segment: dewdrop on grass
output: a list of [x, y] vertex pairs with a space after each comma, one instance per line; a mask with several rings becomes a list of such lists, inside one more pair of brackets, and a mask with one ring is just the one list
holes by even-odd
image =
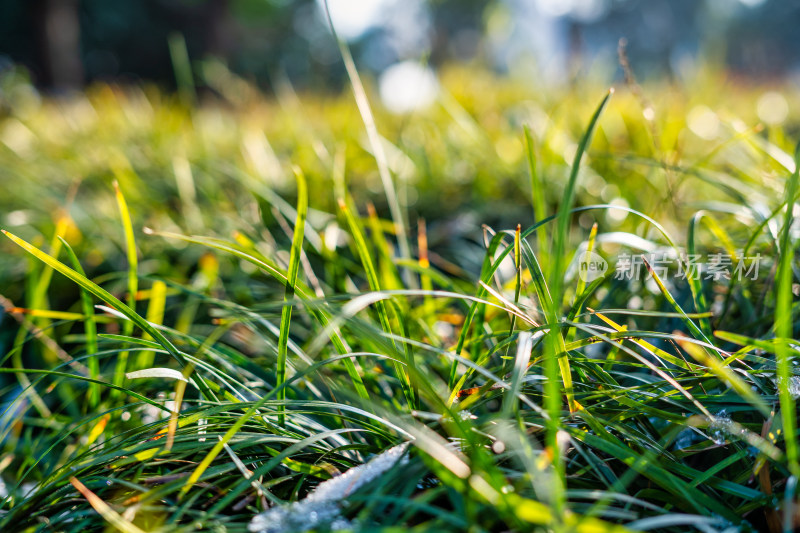
[[404, 464], [407, 460], [408, 442], [394, 447], [376, 456], [366, 463], [352, 468], [342, 474], [322, 483], [304, 499], [285, 506], [275, 507], [255, 516], [249, 525], [248, 530], [255, 533], [300, 533], [325, 526], [331, 530], [353, 529], [353, 524], [341, 516], [341, 503], [358, 489], [376, 479], [399, 463]]

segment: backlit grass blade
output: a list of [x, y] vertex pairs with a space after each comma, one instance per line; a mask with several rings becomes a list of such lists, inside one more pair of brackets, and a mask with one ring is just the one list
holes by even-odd
[[[696, 230], [700, 222], [705, 222], [707, 226], [714, 236], [722, 245], [734, 263], [737, 261], [737, 250], [730, 237], [721, 225], [705, 211], [700, 211], [694, 215], [690, 224], [687, 242], [687, 251], [689, 255], [695, 255], [697, 251], [696, 248]], [[695, 303], [695, 307], [698, 313], [702, 313], [708, 311], [708, 307], [699, 276], [687, 276], [687, 280], [689, 284]], [[712, 336], [710, 320], [707, 318], [700, 318], [700, 328], [708, 339]], [[733, 287], [733, 280], [731, 280], [731, 292]]]
[[[278, 353], [276, 387], [280, 387], [278, 395], [279, 400], [285, 400], [286, 389], [280, 386], [286, 381], [287, 352], [295, 289], [297, 281], [304, 238], [305, 226], [308, 208], [308, 191], [305, 177], [299, 167], [294, 167], [297, 186], [297, 215], [293, 235], [287, 279], [284, 294], [284, 304], [281, 310], [280, 332], [278, 340]], [[279, 424], [284, 426], [285, 420], [282, 403], [279, 409]]]
[[[580, 313], [581, 307], [583, 303], [589, 294], [584, 294], [586, 286], [586, 280], [581, 275], [580, 264], [579, 264], [577, 285], [575, 295], [575, 300], [569, 314], [569, 320], [571, 320]], [[587, 243], [586, 252], [579, 251], [578, 261], [582, 261], [582, 257], [589, 261], [594, 250], [598, 227], [596, 221], [592, 226]], [[577, 331], [573, 329], [568, 333], [567, 343], [573, 342]]]
[[399, 202], [394, 182], [390, 172], [388, 162], [380, 135], [379, 135], [369, 102], [354, 61], [346, 42], [339, 37], [330, 15], [328, 4], [326, 0], [323, 3], [329, 26], [338, 45], [353, 91], [357, 106], [365, 127], [371, 148], [377, 164], [379, 173], [397, 235], [398, 244], [401, 258], [410, 259], [411, 254], [403, 212]]
[[[418, 267], [420, 278], [421, 289], [428, 292], [433, 290], [433, 280], [432, 271], [429, 260], [427, 228], [425, 219], [418, 219], [418, 250], [419, 256], [418, 263]], [[423, 315], [425, 320], [433, 320], [435, 311], [435, 305], [432, 298], [428, 295], [423, 297]]]
[[[798, 145], [795, 155], [795, 169], [786, 183], [786, 210], [780, 237], [780, 255], [776, 278], [776, 298], [774, 322], [775, 336], [784, 339], [793, 338], [792, 306], [794, 298], [792, 287], [794, 279], [794, 273], [796, 241], [792, 240], [792, 227], [800, 177], [800, 145]], [[783, 425], [785, 434], [786, 450], [790, 471], [794, 477], [800, 476], [800, 463], [798, 463], [798, 446], [796, 440], [797, 425], [796, 418], [795, 399], [789, 388], [793, 373], [791, 365], [792, 351], [785, 341], [776, 343], [777, 378]]]
[[561, 326], [561, 306], [563, 302], [564, 259], [564, 250], [569, 238], [569, 227], [571, 210], [574, 200], [581, 160], [588, 147], [601, 114], [613, 93], [613, 88], [604, 97], [591, 118], [589, 124], [578, 145], [556, 219], [557, 226], [553, 239], [550, 272], [550, 289], [553, 303], [544, 310], [550, 330], [547, 336], [544, 362], [545, 384], [545, 406], [549, 417], [547, 423], [547, 446], [553, 451], [552, 456], [557, 482], [553, 482], [554, 500], [557, 512], [562, 513], [565, 504], [563, 492], [566, 484], [564, 465], [558, 449], [557, 435], [560, 430], [560, 422], [562, 402], [562, 382], [570, 412], [576, 411], [578, 407], [575, 401], [570, 365]]
[[[522, 263], [521, 240], [521, 225], [518, 224], [514, 236], [514, 254], [515, 274], [514, 283], [515, 281], [514, 295], [514, 299], [513, 303], [514, 307], [518, 307], [522, 286]], [[510, 318], [509, 333], [510, 337], [513, 333], [516, 322], [516, 315], [512, 314]]]
[[[28, 277], [26, 300], [28, 308], [37, 310], [43, 308], [47, 305], [47, 293], [52, 279], [53, 269], [43, 264], [40, 272], [31, 264], [32, 275]], [[32, 331], [37, 328], [41, 331], [47, 329], [50, 324], [49, 318], [43, 317], [29, 322], [25, 320], [20, 322], [23, 326], [17, 332], [14, 342], [14, 348], [9, 352], [13, 366], [23, 368], [22, 348], [28, 331]], [[30, 387], [30, 383], [25, 373], [19, 373], [17, 378], [21, 386], [25, 389], [26, 393], [31, 399], [38, 412], [44, 417], [49, 418], [51, 414], [49, 409], [34, 387]], [[62, 246], [61, 234], [64, 234], [70, 222], [68, 216], [59, 216], [56, 223], [55, 232], [50, 244], [51, 253], [57, 257]], [[46, 361], [55, 362], [55, 354], [49, 347], [45, 346], [42, 352]], [[38, 271], [37, 275], [32, 273]]]
[[[516, 399], [520, 389], [524, 376], [527, 371], [531, 355], [534, 338], [533, 334], [529, 332], [520, 332], [518, 336], [517, 350], [512, 373], [511, 387], [504, 397], [503, 406], [503, 413], [506, 418], [510, 417], [514, 406], [516, 405]], [[538, 336], [541, 336], [541, 332], [538, 332]]]
[[[543, 220], [546, 216], [546, 204], [545, 189], [538, 170], [533, 137], [529, 126], [525, 125], [523, 129], [531, 187], [532, 203], [534, 214], [534, 223]], [[537, 243], [537, 249], [540, 254], [544, 253], [547, 249], [547, 238], [546, 229], [542, 224], [536, 229]]]
[[391, 248], [384, 232], [384, 228], [375, 208], [372, 203], [367, 203], [368, 219], [368, 224], [374, 249], [376, 253], [377, 270], [379, 274], [379, 279], [383, 289], [391, 290], [403, 288], [403, 282], [397, 271], [396, 266], [391, 257]]
[[[166, 284], [160, 280], [155, 280], [149, 292], [149, 300], [146, 319], [151, 324], [159, 325], [163, 323], [164, 317], [167, 288]], [[153, 365], [154, 353], [145, 351], [146, 352], [140, 352], [137, 363], [138, 368], [148, 368]]]
[[176, 32], [169, 35], [168, 43], [170, 56], [176, 81], [181, 99], [186, 106], [191, 106], [196, 100], [196, 92], [192, 69], [185, 38], [182, 34]]
[[[118, 183], [115, 179], [114, 185], [116, 200], [123, 228], [128, 266], [127, 279], [127, 287], [128, 293], [127, 304], [129, 308], [135, 312], [136, 306], [136, 295], [138, 291], [138, 258], [134, 233], [129, 209], [125, 198]], [[127, 370], [128, 352], [121, 352], [118, 357], [114, 372], [113, 383], [117, 385], [121, 385], [124, 375]], [[122, 325], [122, 335], [130, 336], [133, 330], [134, 323], [126, 320]]]
[[[504, 233], [498, 233], [492, 237], [485, 253], [480, 275], [479, 286], [475, 301], [472, 302], [464, 319], [455, 349], [456, 354], [460, 355], [466, 343], [471, 328], [476, 321], [475, 319], [478, 312], [479, 300], [484, 297], [486, 292], [485, 288], [491, 281], [505, 256], [510, 252], [510, 246], [502, 251], [497, 259], [493, 259], [503, 243]], [[451, 364], [448, 384], [450, 391], [450, 399], [451, 403], [467, 376], [462, 376], [460, 380], [457, 375], [458, 363], [454, 360]]]
[[[589, 124], [578, 145], [571, 168], [569, 178], [559, 208], [557, 216], [557, 227], [553, 239], [553, 251], [551, 277], [551, 289], [554, 295], [560, 295], [562, 286], [563, 274], [564, 249], [568, 241], [569, 233], [570, 214], [574, 200], [581, 160], [589, 145], [601, 114], [614, 91], [611, 89], [602, 100], [591, 118]], [[560, 300], [556, 297], [555, 302], [560, 306]]]

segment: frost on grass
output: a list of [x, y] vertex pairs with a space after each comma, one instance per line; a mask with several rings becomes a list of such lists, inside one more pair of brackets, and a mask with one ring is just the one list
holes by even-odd
[[[788, 390], [795, 400], [796, 399], [800, 398], [800, 376], [791, 376], [788, 382]], [[779, 392], [781, 382], [778, 378], [774, 380], [775, 385]]]
[[340, 475], [322, 483], [304, 499], [285, 506], [275, 507], [255, 516], [248, 527], [249, 531], [256, 533], [297, 533], [325, 527], [333, 530], [352, 529], [353, 525], [341, 515], [341, 507], [345, 499], [363, 486], [376, 479], [400, 462], [402, 464], [407, 461], [408, 442], [394, 447], [376, 456], [366, 463], [348, 470]]

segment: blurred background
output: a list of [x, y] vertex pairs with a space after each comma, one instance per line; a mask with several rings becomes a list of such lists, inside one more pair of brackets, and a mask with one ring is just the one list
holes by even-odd
[[[564, 84], [586, 76], [621, 77], [616, 51], [619, 38], [626, 38], [631, 65], [640, 78], [688, 76], [700, 62], [723, 67], [742, 76], [773, 78], [800, 75], [800, 47], [796, 46], [800, 29], [800, 0], [330, 0], [331, 15], [338, 33], [350, 43], [359, 69], [379, 75], [427, 83], [420, 66], [436, 67], [451, 62], [476, 63], [500, 73], [529, 78], [537, 83]], [[169, 37], [183, 36], [191, 60], [216, 58], [234, 72], [266, 89], [284, 76], [300, 89], [338, 88], [345, 81], [339, 53], [330, 34], [321, 0], [33, 0], [1, 0], [0, 5], [0, 70], [22, 64], [40, 89], [66, 92], [96, 81], [152, 81], [169, 88], [175, 84]]]

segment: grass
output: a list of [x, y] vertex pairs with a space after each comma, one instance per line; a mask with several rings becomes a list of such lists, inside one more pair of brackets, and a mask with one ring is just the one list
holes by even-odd
[[[0, 531], [246, 531], [255, 514], [313, 508], [314, 494], [326, 494], [326, 511], [360, 529], [616, 531], [788, 531], [796, 527], [797, 268], [794, 210], [798, 186], [793, 144], [799, 118], [791, 114], [783, 125], [759, 125], [755, 104], [765, 89], [732, 82], [718, 72], [683, 86], [644, 86], [654, 114], [646, 119], [640, 92], [620, 85], [611, 100], [595, 82], [560, 92], [541, 90], [475, 70], [445, 69], [440, 102], [428, 110], [396, 118], [369, 104], [370, 85], [340, 96], [296, 94], [285, 84], [269, 99], [213, 62], [201, 68], [214, 95], [168, 95], [150, 87], [96, 86], [70, 98], [42, 99], [16, 74], [0, 81], [0, 178], [11, 185], [0, 199], [0, 292], [4, 309], [0, 326], [0, 444]], [[686, 254], [740, 258], [760, 257], [758, 277], [681, 279], [676, 267], [691, 268]], [[573, 259], [589, 250], [608, 260], [611, 267], [595, 280], [580, 279]], [[387, 465], [342, 488], [323, 483], [362, 464]], [[643, 256], [640, 280], [615, 275], [615, 264]], [[403, 443], [412, 442], [404, 459], [387, 464], [385, 453]], [[316, 514], [307, 526], [327, 527]]]

